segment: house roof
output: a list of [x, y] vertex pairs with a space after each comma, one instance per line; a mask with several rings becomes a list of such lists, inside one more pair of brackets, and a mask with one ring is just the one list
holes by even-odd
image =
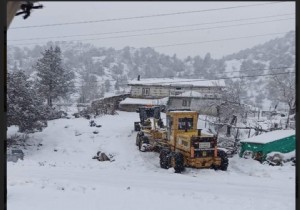
[[214, 80], [194, 79], [190, 79], [172, 78], [174, 79], [168, 78], [153, 78], [149, 79], [142, 79], [138, 81], [139, 80], [133, 80], [127, 83], [131, 86], [139, 85], [158, 86], [186, 86], [207, 87], [212, 87], [216, 86], [225, 87], [225, 83], [224, 80]]
[[240, 141], [240, 142], [251, 143], [255, 143], [264, 144], [278, 140], [295, 135], [295, 130], [276, 130], [278, 131], [273, 131], [269, 132], [256, 136], [246, 139]]
[[180, 94], [180, 96], [187, 97], [202, 97], [203, 95], [203, 94], [196, 91], [185, 91], [187, 92], [182, 92], [184, 93]]
[[124, 100], [119, 103], [121, 104], [130, 104], [147, 105], [166, 105], [168, 98], [167, 96], [166, 98], [158, 99], [148, 99], [132, 98], [127, 98]]
[[[180, 93], [182, 94], [175, 95], [175, 97], [186, 97], [201, 98], [208, 98], [206, 97], [210, 98], [212, 95], [214, 98], [215, 94], [209, 93], [200, 93], [196, 91], [186, 91], [184, 92]], [[174, 97], [173, 95], [172, 97]]]

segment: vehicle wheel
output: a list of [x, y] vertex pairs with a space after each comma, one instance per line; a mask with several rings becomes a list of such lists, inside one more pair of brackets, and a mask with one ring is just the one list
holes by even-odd
[[140, 131], [140, 127], [139, 122], [134, 122], [134, 131]]
[[169, 157], [170, 151], [165, 149], [162, 149], [160, 152], [160, 157], [159, 155], [160, 161], [160, 167], [166, 169], [170, 168], [170, 159]]
[[172, 163], [173, 168], [174, 166], [175, 173], [182, 173], [180, 172], [184, 171], [184, 158], [182, 154], [178, 152], [175, 152], [172, 157], [171, 161]]
[[226, 152], [222, 150], [218, 150], [217, 153], [218, 157], [222, 158], [221, 159], [221, 165], [219, 167], [220, 170], [226, 171], [228, 167], [229, 162], [228, 159]]
[[217, 166], [214, 164], [212, 164], [210, 168], [216, 170], [218, 170], [218, 166]]
[[139, 137], [137, 134], [136, 138], [136, 142], [135, 143], [137, 147], [139, 144], [139, 140], [140, 142]]
[[139, 144], [140, 138], [145, 135], [144, 134], [143, 132], [138, 132], [136, 138], [136, 146], [140, 145]]
[[147, 136], [142, 136], [139, 138], [139, 142], [138, 146], [140, 151], [145, 152], [146, 151], [146, 147], [145, 149], [144, 144], [149, 144], [149, 140]]
[[140, 138], [138, 142], [138, 147], [139, 151], [142, 151], [142, 140]]

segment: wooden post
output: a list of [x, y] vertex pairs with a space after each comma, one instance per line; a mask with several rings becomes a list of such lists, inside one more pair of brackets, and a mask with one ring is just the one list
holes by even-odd
[[238, 127], [236, 134], [235, 139], [238, 139], [239, 133], [239, 129]]

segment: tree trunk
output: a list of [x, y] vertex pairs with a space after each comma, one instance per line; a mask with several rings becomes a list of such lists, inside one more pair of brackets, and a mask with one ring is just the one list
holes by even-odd
[[48, 96], [47, 101], [48, 106], [52, 107], [52, 97], [50, 96]]
[[286, 130], [289, 126], [289, 118], [291, 110], [291, 106], [289, 104], [289, 110], [287, 115], [286, 128]]

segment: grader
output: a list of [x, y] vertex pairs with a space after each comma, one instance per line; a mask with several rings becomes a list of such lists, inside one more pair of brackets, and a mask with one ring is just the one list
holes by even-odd
[[[159, 106], [153, 106], [149, 105], [151, 106], [142, 106], [140, 107], [135, 111], [140, 114], [139, 115], [140, 121], [138, 122], [134, 122], [134, 130], [137, 131], [141, 131], [139, 130], [146, 128], [144, 127], [149, 128], [150, 124], [150, 121], [156, 120], [156, 122], [162, 122], [160, 114], [163, 109]], [[162, 127], [161, 123], [158, 123], [160, 127]]]
[[160, 164], [161, 168], [167, 169], [173, 167], [176, 173], [181, 173], [186, 167], [201, 168], [212, 168], [216, 170], [227, 170], [228, 164], [228, 158], [226, 153], [222, 150], [217, 148], [217, 136], [202, 133], [201, 129], [197, 129], [198, 117], [198, 112], [190, 111], [175, 110], [173, 111], [168, 111], [166, 117], [166, 128], [160, 128], [156, 126], [151, 126], [155, 129], [145, 129], [138, 132], [136, 139], [136, 144], [140, 151], [154, 151], [159, 152]]

